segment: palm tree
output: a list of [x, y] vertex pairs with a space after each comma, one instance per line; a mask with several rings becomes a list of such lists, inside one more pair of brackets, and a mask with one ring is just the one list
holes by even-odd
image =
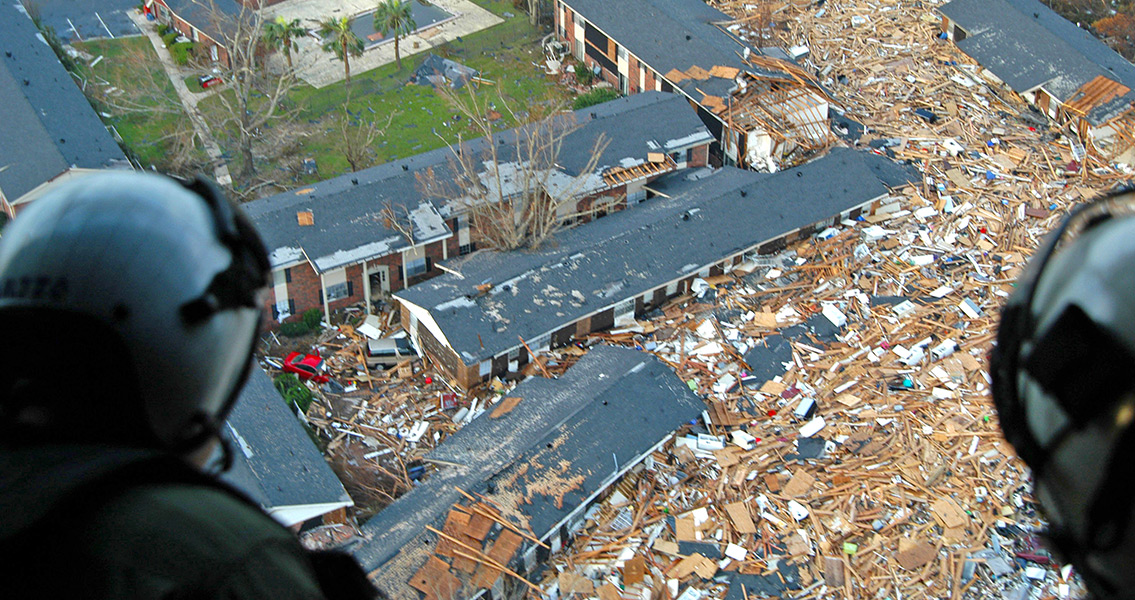
[[349, 56], [360, 56], [364, 49], [364, 41], [350, 29], [350, 20], [346, 17], [330, 17], [319, 23], [320, 27], [319, 33], [324, 41], [322, 47], [324, 51], [334, 53], [336, 57], [344, 63], [346, 82], [350, 84], [350, 77]]
[[395, 55], [399, 71], [402, 68], [399, 49], [400, 38], [408, 35], [417, 29], [412, 13], [411, 6], [408, 1], [398, 0], [380, 0], [374, 15], [374, 27], [376, 31], [380, 31], [384, 36], [392, 31], [394, 38]]
[[302, 27], [299, 19], [287, 20], [282, 16], [277, 16], [275, 20], [266, 22], [264, 26], [264, 41], [274, 50], [283, 50], [289, 69], [293, 68], [291, 53], [296, 47], [295, 39], [307, 34], [306, 28]]

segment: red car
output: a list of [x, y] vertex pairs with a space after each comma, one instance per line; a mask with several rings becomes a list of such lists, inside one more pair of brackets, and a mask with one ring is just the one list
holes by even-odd
[[330, 376], [324, 371], [325, 368], [323, 359], [317, 355], [305, 354], [298, 352], [292, 352], [286, 356], [283, 366], [283, 371], [293, 373], [303, 380], [310, 380], [320, 384], [326, 383], [330, 380]]
[[215, 85], [222, 83], [222, 80], [219, 76], [211, 74], [206, 74], [198, 77], [198, 82], [202, 88], [208, 88]]

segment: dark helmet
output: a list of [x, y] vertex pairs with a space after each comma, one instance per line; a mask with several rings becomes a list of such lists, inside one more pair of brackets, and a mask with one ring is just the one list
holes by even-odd
[[264, 246], [245, 215], [212, 185], [200, 179], [185, 184], [160, 175], [126, 172], [101, 172], [59, 185], [29, 206], [3, 230], [0, 240], [0, 329], [4, 337], [0, 355], [0, 423], [9, 439], [120, 443], [177, 450], [194, 449], [217, 431], [247, 376], [260, 322], [261, 290], [265, 288], [269, 266]]
[[1080, 207], [1053, 232], [1033, 257], [1004, 310], [996, 346], [991, 357], [993, 394], [1005, 436], [1032, 470], [1036, 498], [1050, 524], [1048, 535], [1056, 552], [1080, 572], [1094, 596], [1105, 598], [1128, 593], [1135, 585], [1135, 533], [1129, 525], [1135, 510], [1135, 431], [1131, 426], [1135, 415], [1135, 193], [1124, 192]]

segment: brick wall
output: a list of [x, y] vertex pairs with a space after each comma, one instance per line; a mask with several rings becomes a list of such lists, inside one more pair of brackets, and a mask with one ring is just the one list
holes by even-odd
[[688, 163], [687, 167], [703, 167], [707, 165], [709, 147], [708, 143], [692, 149], [692, 156]]

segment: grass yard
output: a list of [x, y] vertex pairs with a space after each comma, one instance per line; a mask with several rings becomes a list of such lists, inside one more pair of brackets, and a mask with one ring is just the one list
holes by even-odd
[[141, 36], [74, 43], [76, 48], [97, 58], [102, 57], [93, 67], [83, 60], [76, 61], [78, 74], [86, 81], [85, 91], [104, 121], [118, 132], [129, 152], [146, 167], [152, 165], [164, 170], [172, 147], [169, 133], [189, 128], [189, 121], [181, 110], [175, 90], [167, 78], [148, 39]]
[[[362, 73], [352, 72], [349, 110], [353, 121], [373, 120], [383, 124], [392, 112], [395, 117], [384, 138], [379, 138], [373, 145], [375, 164], [421, 153], [456, 141], [458, 132], [468, 139], [473, 134], [465, 120], [454, 121], [455, 112], [433, 88], [407, 84], [409, 77], [431, 51], [480, 71], [483, 78], [492, 81], [495, 85], [480, 85], [478, 95], [495, 101], [504, 127], [513, 125], [515, 121], [497, 98], [503, 97], [510, 107], [522, 115], [534, 104], [569, 105], [570, 95], [532, 63], [543, 63], [543, 54], [538, 44], [544, 34], [527, 24], [527, 17], [507, 2], [487, 1], [477, 2], [499, 16], [507, 12], [514, 14], [496, 26], [403, 58], [402, 70], [393, 63]], [[303, 85], [292, 91], [288, 100], [299, 110], [295, 125], [305, 132], [295, 158], [311, 157], [317, 161], [319, 175], [301, 176], [292, 183], [308, 183], [325, 179], [347, 172], [350, 166], [336, 147], [339, 137], [337, 121], [348, 95], [347, 85], [343, 82], [319, 89]], [[286, 175], [280, 171], [269, 174], [267, 166], [259, 168], [262, 175], [278, 179]], [[204, 111], [217, 101], [210, 98], [199, 105]]]

